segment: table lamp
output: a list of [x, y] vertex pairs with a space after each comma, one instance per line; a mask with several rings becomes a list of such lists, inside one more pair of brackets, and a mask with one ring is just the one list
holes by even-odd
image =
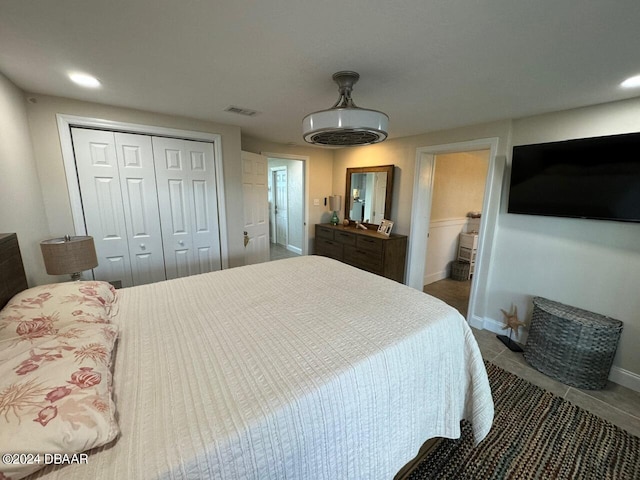
[[49, 275], [57, 275], [70, 274], [73, 281], [77, 281], [81, 279], [83, 271], [95, 268], [98, 264], [96, 252], [93, 237], [89, 236], [67, 236], [46, 240], [40, 243], [46, 270]]
[[337, 213], [341, 208], [341, 195], [329, 196], [329, 203], [330, 209], [333, 213], [330, 222], [333, 225], [337, 225], [339, 222], [339, 218]]

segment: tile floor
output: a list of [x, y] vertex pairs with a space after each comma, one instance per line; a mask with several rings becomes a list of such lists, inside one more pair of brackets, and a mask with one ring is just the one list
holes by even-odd
[[[636, 436], [640, 436], [640, 393], [609, 381], [607, 388], [600, 390], [585, 390], [565, 385], [539, 372], [527, 364], [522, 353], [511, 352], [491, 331], [472, 329], [484, 359], [542, 388], [547, 390], [596, 415], [614, 424]], [[458, 309], [466, 316], [468, 297], [470, 282], [458, 282], [450, 279], [446, 279], [426, 286], [423, 291], [439, 298]]]
[[270, 243], [270, 261], [288, 258], [300, 256], [296, 253], [292, 252], [288, 250], [283, 246], [279, 244]]

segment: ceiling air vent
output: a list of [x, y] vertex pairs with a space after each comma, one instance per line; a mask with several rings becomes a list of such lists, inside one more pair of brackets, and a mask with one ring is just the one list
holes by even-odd
[[246, 116], [254, 116], [258, 114], [259, 114], [259, 112], [254, 110], [233, 106], [228, 106], [224, 111], [233, 113]]

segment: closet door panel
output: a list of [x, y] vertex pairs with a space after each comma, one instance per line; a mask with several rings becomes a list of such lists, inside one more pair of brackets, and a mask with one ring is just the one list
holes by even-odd
[[212, 143], [189, 141], [158, 137], [152, 138], [156, 168], [161, 224], [164, 242], [165, 262], [167, 278], [174, 278], [221, 269], [217, 202], [214, 163], [214, 152]]
[[143, 135], [119, 133], [115, 133], [116, 151], [118, 160], [121, 190], [125, 211], [125, 220], [127, 229], [133, 280], [135, 286], [159, 281], [166, 279], [164, 257], [156, 183], [155, 171], [151, 137]]
[[190, 232], [189, 221], [187, 213], [185, 194], [184, 181], [180, 179], [168, 179], [168, 198], [170, 206], [170, 223], [172, 234], [177, 236], [184, 235], [188, 236]]
[[156, 172], [156, 177], [165, 262], [166, 276], [170, 279], [190, 275], [194, 261], [192, 230], [192, 222], [190, 212], [190, 170], [185, 163], [187, 158], [183, 140], [159, 137], [153, 137], [152, 141]]
[[126, 228], [114, 136], [113, 132], [71, 128], [72, 137], [85, 217], [85, 223], [88, 235], [93, 236], [99, 264], [94, 270], [94, 277], [99, 280], [104, 280], [125, 286], [133, 286]]
[[177, 249], [174, 251], [175, 257], [174, 262], [175, 260], [176, 277], [185, 277], [194, 274], [192, 268], [191, 251], [188, 249]]
[[193, 232], [193, 243], [194, 247], [197, 273], [204, 273], [221, 269], [220, 243], [219, 238], [218, 210], [216, 190], [216, 180], [214, 166], [214, 153], [213, 144], [204, 142], [185, 141], [184, 145], [188, 154], [190, 171], [192, 208], [191, 213], [194, 227]]

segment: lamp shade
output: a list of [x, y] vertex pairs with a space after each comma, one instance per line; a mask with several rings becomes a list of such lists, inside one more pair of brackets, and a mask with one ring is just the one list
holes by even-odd
[[329, 202], [330, 210], [333, 211], [339, 211], [341, 208], [341, 195], [336, 195], [334, 196], [330, 196], [329, 198]]
[[47, 273], [51, 275], [73, 274], [94, 268], [98, 266], [98, 262], [93, 237], [89, 236], [67, 236], [43, 241], [40, 245]]

